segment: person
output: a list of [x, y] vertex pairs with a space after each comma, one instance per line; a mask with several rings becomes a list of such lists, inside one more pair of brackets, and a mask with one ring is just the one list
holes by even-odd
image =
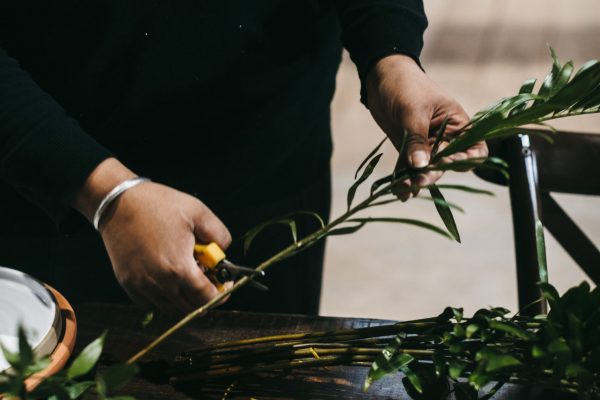
[[[289, 233], [275, 226], [258, 237], [247, 255], [243, 255], [240, 236], [251, 227], [270, 218], [298, 210], [312, 210], [328, 218], [330, 197], [330, 104], [343, 45], [349, 51], [362, 82], [361, 98], [381, 128], [398, 147], [405, 127], [409, 133], [403, 162], [415, 167], [426, 166], [430, 158], [429, 135], [449, 116], [448, 133], [467, 123], [468, 117], [459, 104], [439, 90], [418, 64], [427, 22], [421, 0], [283, 0], [227, 1], [98, 0], [49, 2], [29, 0], [0, 4], [0, 264], [22, 269], [58, 288], [74, 303], [89, 301], [127, 302], [127, 295], [137, 303], [167, 313], [187, 313], [219, 293], [197, 265], [191, 251], [195, 242], [215, 242], [227, 251], [229, 259], [251, 267], [290, 243]], [[228, 307], [247, 310], [318, 314], [324, 247], [323, 243], [269, 271], [263, 281], [271, 289], [265, 293], [243, 289], [230, 298]], [[116, 187], [139, 176], [151, 178], [121, 193], [102, 214], [97, 234], [91, 223], [101, 201]], [[486, 144], [480, 143], [455, 158], [485, 156]], [[298, 218], [300, 235], [315, 228], [313, 220]], [[436, 181], [438, 173], [414, 178], [420, 186]]]

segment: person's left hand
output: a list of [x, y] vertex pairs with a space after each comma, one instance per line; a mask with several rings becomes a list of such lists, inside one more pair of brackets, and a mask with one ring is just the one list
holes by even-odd
[[[408, 166], [419, 168], [427, 166], [431, 158], [431, 145], [434, 140], [434, 134], [447, 116], [448, 122], [444, 135], [449, 135], [468, 124], [469, 117], [458, 102], [442, 93], [432, 80], [424, 73], [413, 59], [404, 55], [395, 54], [382, 59], [372, 68], [367, 77], [367, 99], [368, 107], [373, 117], [397, 149], [401, 148], [405, 128], [408, 134], [404, 151], [400, 156], [395, 169]], [[410, 197], [410, 186], [423, 187], [435, 183], [442, 175], [442, 171], [430, 171], [425, 174], [421, 174], [403, 183], [407, 190], [399, 192], [399, 197], [405, 201]], [[463, 152], [454, 154], [441, 162], [488, 156], [487, 145], [482, 141]], [[419, 194], [416, 189], [414, 195]]]

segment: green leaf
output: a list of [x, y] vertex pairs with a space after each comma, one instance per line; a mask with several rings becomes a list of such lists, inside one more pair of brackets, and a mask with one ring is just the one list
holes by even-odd
[[377, 152], [386, 141], [387, 141], [388, 137], [386, 135], [381, 141], [367, 156], [361, 163], [357, 169], [355, 173], [354, 179], [358, 178], [358, 174], [360, 171], [364, 166]]
[[134, 397], [130, 396], [118, 396], [114, 397], [107, 397], [106, 400], [137, 400]]
[[331, 236], [340, 235], [351, 234], [357, 231], [366, 225], [366, 221], [352, 226], [337, 228], [332, 230], [327, 233], [327, 236]]
[[490, 328], [500, 331], [505, 332], [513, 336], [526, 340], [531, 340], [534, 336], [533, 334], [520, 327], [515, 324], [493, 320], [489, 324]]
[[85, 381], [83, 382], [78, 382], [71, 385], [65, 387], [70, 399], [76, 399], [83, 395], [83, 394], [92, 387], [96, 384], [92, 381]]
[[415, 359], [409, 354], [405, 353], [401, 353], [387, 360], [379, 358], [375, 360], [363, 385], [363, 390], [367, 391], [372, 384], [374, 382], [380, 379], [384, 376], [398, 371], [402, 367], [410, 364]]
[[380, 217], [371, 217], [367, 218], [356, 218], [348, 219], [347, 222], [367, 223], [376, 222], [398, 223], [412, 225], [427, 229], [453, 240], [453, 236], [444, 230], [434, 225], [418, 220], [402, 218]]
[[522, 362], [513, 356], [508, 354], [490, 354], [488, 361], [485, 368], [485, 371], [490, 373], [495, 372], [499, 370], [513, 367], [522, 365]]
[[49, 357], [43, 357], [43, 358], [35, 360], [35, 362], [34, 362], [25, 369], [25, 376], [29, 376], [45, 369], [49, 366], [51, 361]]
[[537, 81], [537, 78], [532, 78], [525, 81], [524, 82], [520, 88], [519, 93], [520, 94], [530, 94], [532, 93], [534, 88]]
[[103, 347], [106, 335], [106, 330], [101, 336], [86, 346], [84, 349], [71, 364], [67, 371], [67, 380], [71, 380], [89, 373], [94, 367], [98, 360], [102, 352]]
[[485, 373], [484, 369], [482, 368], [476, 368], [476, 370], [470, 375], [468, 380], [471, 385], [477, 390], [479, 390], [488, 383], [490, 382], [491, 378], [489, 374]]
[[288, 225], [290, 228], [294, 242], [297, 242], [297, 234], [296, 221], [292, 217], [299, 215], [306, 215], [314, 217], [319, 223], [322, 228], [326, 225], [320, 215], [311, 211], [298, 211], [290, 213], [272, 219], [258, 225], [251, 229], [242, 236], [244, 240], [244, 254], [246, 254], [255, 238], [266, 228], [275, 225]]
[[449, 362], [449, 374], [452, 379], [458, 379], [466, 368], [467, 364], [464, 362], [460, 361], [456, 359], [451, 359]]
[[139, 372], [139, 368], [135, 365], [129, 364], [115, 364], [108, 368], [102, 373], [100, 377], [104, 382], [105, 387], [107, 392], [112, 390], [117, 389], [123, 385], [128, 382]]
[[431, 148], [432, 148], [431, 153], [431, 158], [434, 158], [444, 137], [444, 134], [446, 130], [449, 119], [449, 115], [446, 115], [446, 116], [440, 125], [440, 126], [435, 134], [435, 140]]
[[438, 213], [448, 231], [453, 237], [457, 242], [461, 243], [460, 235], [454, 218], [452, 213], [451, 208], [447, 202], [439, 189], [436, 185], [432, 185], [429, 187], [429, 191], [434, 201], [435, 206]]
[[440, 189], [458, 190], [470, 193], [478, 194], [482, 194], [491, 196], [495, 196], [496, 195], [492, 192], [487, 190], [470, 187], [470, 186], [454, 184], [437, 184], [436, 186]]
[[[558, 78], [559, 74], [561, 70], [561, 66], [559, 61], [553, 48], [549, 47], [553, 61], [552, 69], [550, 73], [548, 74], [538, 92], [538, 95], [543, 98], [546, 98], [550, 96]], [[536, 101], [538, 104], [541, 100]]]
[[20, 325], [18, 329], [19, 349], [20, 367], [23, 369], [33, 364], [35, 359], [33, 351], [28, 341], [26, 333], [24, 327]]
[[150, 311], [145, 314], [144, 318], [141, 323], [142, 327], [144, 328], [150, 324], [153, 321], [154, 317], [154, 312], [152, 311]]
[[[439, 198], [435, 198], [428, 196], [420, 196], [416, 199], [430, 201], [434, 203], [435, 204], [439, 204], [450, 208], [458, 211], [462, 213], [466, 212], [465, 211], [462, 207], [458, 206], [457, 204], [446, 201]], [[373, 204], [369, 205], [372, 206]], [[398, 201], [397, 198], [396, 201]]]
[[544, 234], [544, 228], [542, 222], [538, 219], [535, 224], [536, 248], [538, 262], [538, 266], [539, 282], [548, 282], [548, 274], [547, 269], [546, 254]]
[[379, 162], [383, 153], [379, 153], [372, 159], [368, 163], [359, 179], [357, 179], [353, 185], [349, 189], [347, 195], [347, 205], [348, 211], [351, 207], [351, 205], [356, 193], [356, 191], [361, 184], [369, 178], [372, 173]]
[[560, 296], [558, 292], [554, 286], [549, 283], [545, 282], [541, 282], [537, 284], [539, 286], [542, 293], [543, 297], [549, 301], [551, 305], [558, 302], [560, 298]]
[[466, 332], [464, 327], [460, 324], [458, 323], [454, 325], [453, 332], [454, 336], [455, 336], [458, 338], [463, 338], [466, 336]]
[[569, 81], [573, 73], [574, 69], [573, 62], [569, 61], [563, 65], [557, 76], [556, 81], [552, 89], [551, 94], [552, 95], [554, 94], [564, 87]]
[[[520, 88], [519, 93], [520, 94], [530, 94], [532, 93], [534, 88], [537, 81], [537, 80], [538, 79], [534, 78], [533, 79], [529, 79], [524, 82]], [[516, 106], [511, 110], [509, 115], [513, 115], [524, 110], [527, 106], [527, 102], [525, 102], [521, 104]]]
[[363, 390], [367, 391], [372, 383], [391, 373], [393, 373], [410, 364], [415, 359], [410, 354], [404, 353], [398, 353], [405, 337], [406, 336], [401, 334], [394, 337], [393, 341], [382, 350], [381, 354], [377, 356], [370, 369], [363, 385]]
[[423, 394], [423, 388], [420, 377], [411, 369], [407, 366], [404, 366], [399, 369], [405, 374], [405, 375], [408, 381], [414, 390], [420, 394]]
[[546, 354], [542, 347], [536, 344], [532, 346], [532, 357], [535, 358], [543, 358], [545, 355]]
[[466, 337], [469, 338], [470, 338], [481, 328], [480, 325], [476, 324], [469, 324], [466, 329]]
[[20, 357], [18, 352], [10, 352], [1, 342], [0, 344], [0, 349], [1, 349], [5, 359], [11, 366], [12, 367], [20, 371], [21, 365]]

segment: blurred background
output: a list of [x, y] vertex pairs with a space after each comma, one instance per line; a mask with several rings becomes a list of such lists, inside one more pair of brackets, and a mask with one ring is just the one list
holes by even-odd
[[[460, 183], [491, 190], [497, 195], [493, 197], [445, 191], [446, 199], [465, 208], [466, 214], [454, 213], [463, 241], [459, 244], [425, 230], [404, 225], [372, 224], [353, 235], [328, 238], [321, 310], [322, 315], [349, 316], [396, 319], [410, 319], [437, 315], [446, 305], [463, 306], [468, 314], [486, 305], [503, 306], [515, 311], [517, 307], [515, 262], [510, 205], [507, 189], [484, 182], [471, 173], [464, 174], [448, 173], [442, 178], [444, 183]], [[516, 94], [524, 79], [534, 77], [543, 80], [552, 65], [546, 45], [552, 44], [563, 62], [573, 58], [577, 67], [587, 60], [600, 58], [600, 0], [424, 0], [430, 24], [426, 34], [422, 63], [427, 72], [446, 92], [459, 100], [470, 115], [504, 96]], [[338, 87], [333, 105], [334, 154], [332, 163], [334, 176], [332, 217], [344, 212], [347, 188], [352, 184], [355, 168], [384, 135], [359, 101], [359, 83], [354, 66], [346, 53], [337, 78]], [[600, 247], [600, 197], [560, 195], [554, 197], [596, 245]], [[547, 231], [546, 233], [549, 279], [561, 292], [587, 278]], [[392, 204], [368, 214], [415, 218], [441, 225], [433, 204], [420, 200], [412, 200], [407, 203]], [[600, 133], [600, 116], [588, 116], [554, 123], [558, 129]], [[378, 169], [380, 176], [392, 171], [396, 156], [391, 146], [386, 144], [384, 157]]]

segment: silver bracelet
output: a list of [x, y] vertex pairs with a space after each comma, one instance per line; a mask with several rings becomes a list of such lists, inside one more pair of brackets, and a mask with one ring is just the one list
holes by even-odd
[[150, 179], [142, 177], [137, 177], [135, 178], [127, 179], [115, 187], [103, 198], [98, 207], [94, 215], [93, 222], [94, 228], [98, 231], [98, 226], [101, 218], [106, 210], [114, 200], [124, 192], [142, 183], [151, 181]]

